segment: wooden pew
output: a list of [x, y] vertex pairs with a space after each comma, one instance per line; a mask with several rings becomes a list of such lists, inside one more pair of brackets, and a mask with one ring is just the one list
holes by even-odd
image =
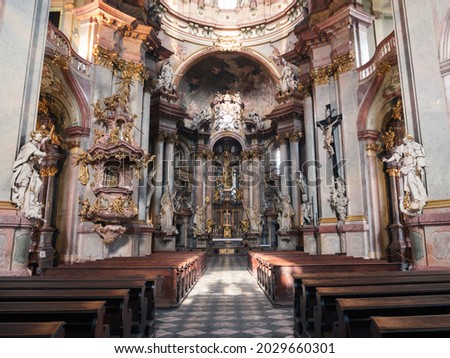
[[384, 317], [371, 317], [370, 329], [373, 337], [378, 338], [450, 338], [450, 314], [445, 314], [443, 315], [404, 316]]
[[333, 329], [333, 336], [337, 338], [354, 337], [371, 337], [370, 330], [370, 316], [399, 316], [447, 314], [450, 309], [450, 295], [428, 295], [426, 296], [373, 297], [365, 298], [347, 298], [337, 299], [338, 319]]
[[64, 338], [65, 334], [65, 330], [64, 328], [65, 322], [59, 321], [54, 322], [22, 322], [18, 323], [14, 322], [0, 323], [0, 338]]
[[153, 288], [149, 291], [149, 284], [155, 282], [150, 280], [134, 280], [127, 278], [125, 279], [112, 276], [113, 278], [97, 277], [91, 274], [89, 278], [59, 277], [54, 277], [50, 278], [44, 277], [26, 277], [13, 280], [5, 279], [0, 281], [0, 290], [33, 290], [37, 289], [56, 290], [61, 289], [65, 290], [108, 289], [129, 289], [129, 306], [132, 311], [132, 335], [135, 337], [153, 337], [155, 333], [155, 310], [153, 300]]
[[91, 338], [100, 338], [109, 337], [109, 326], [103, 324], [103, 320], [105, 312], [105, 301], [100, 301], [56, 302], [0, 302], [0, 322], [39, 322], [62, 321], [66, 322], [65, 327], [65, 337]]
[[164, 255], [151, 255], [143, 257], [120, 257], [102, 260], [98, 260], [81, 263], [77, 263], [70, 265], [61, 265], [56, 268], [45, 269], [45, 276], [57, 276], [61, 275], [68, 276], [75, 274], [79, 276], [88, 276], [92, 275], [91, 268], [96, 268], [96, 275], [103, 277], [140, 277], [145, 279], [150, 276], [155, 278], [155, 305], [158, 307], [178, 307], [187, 295], [194, 285], [199, 275], [199, 271], [203, 271], [203, 267], [206, 262], [206, 256], [201, 256], [204, 263], [199, 263], [200, 270], [197, 270], [198, 255], [179, 255], [176, 253], [167, 253]]
[[99, 290], [95, 289], [91, 290], [82, 289], [78, 290], [35, 290], [21, 290], [0, 290], [0, 302], [28, 302], [32, 301], [36, 302], [45, 301], [105, 301], [105, 310], [104, 323], [109, 325], [111, 336], [118, 336], [123, 338], [127, 338], [131, 337], [131, 333], [132, 315], [131, 310], [128, 305], [129, 297], [129, 289], [105, 289]]
[[374, 261], [359, 259], [334, 259], [333, 261], [307, 258], [291, 264], [279, 263], [275, 261], [271, 264], [269, 269], [271, 273], [265, 280], [266, 282], [264, 286], [267, 295], [274, 305], [292, 305], [294, 301], [294, 280], [292, 275], [304, 273], [323, 272], [364, 271], [391, 271], [400, 270], [400, 265], [379, 261]]
[[55, 268], [50, 268], [45, 270], [44, 277], [56, 276], [92, 277], [94, 274], [97, 279], [111, 278], [111, 277], [124, 279], [124, 278], [133, 280], [142, 279], [150, 281], [154, 281], [154, 300], [156, 307], [178, 307], [181, 303], [178, 299], [178, 294], [177, 290], [178, 284], [178, 274], [177, 269], [171, 266], [149, 267], [145, 267], [127, 266], [111, 264], [110, 266], [106, 265], [97, 266], [93, 265], [86, 266], [78, 265], [59, 266]]
[[340, 277], [334, 278], [332, 273], [329, 278], [303, 278], [302, 275], [292, 275], [295, 283], [294, 318], [294, 331], [296, 336], [303, 336], [308, 331], [314, 331], [314, 308], [317, 304], [316, 297], [316, 287], [332, 287], [382, 285], [408, 284], [450, 282], [450, 275], [433, 274], [431, 271], [428, 275], [417, 275], [413, 272], [381, 272], [379, 277], [377, 274], [358, 277]]
[[316, 287], [317, 306], [314, 307], [314, 334], [307, 334], [316, 337], [323, 337], [326, 331], [332, 332], [332, 323], [337, 320], [337, 311], [336, 300], [339, 298], [352, 298], [375, 297], [406, 296], [442, 294], [450, 294], [450, 282], [446, 283], [436, 283], [404, 284], [400, 283], [396, 285], [357, 286], [331, 287]]

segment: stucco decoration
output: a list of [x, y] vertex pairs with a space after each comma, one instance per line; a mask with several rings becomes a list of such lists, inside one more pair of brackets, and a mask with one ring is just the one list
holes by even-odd
[[[178, 91], [181, 95], [181, 102], [182, 106], [192, 118], [205, 107], [209, 107], [216, 93], [240, 93], [242, 101], [245, 105], [246, 112], [257, 107], [259, 115], [263, 116], [270, 112], [276, 104], [274, 95], [276, 88], [274, 81], [267, 70], [263, 66], [247, 57], [237, 54], [222, 53], [213, 55], [202, 60], [193, 65], [186, 73], [181, 80], [177, 87]], [[244, 117], [248, 114], [244, 112]]]

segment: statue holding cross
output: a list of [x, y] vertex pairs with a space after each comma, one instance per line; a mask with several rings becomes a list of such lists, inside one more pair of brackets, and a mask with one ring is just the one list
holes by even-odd
[[330, 156], [330, 157], [334, 156], [335, 152], [334, 145], [334, 140], [333, 131], [336, 126], [341, 122], [342, 118], [342, 114], [333, 116], [335, 109], [331, 110], [331, 105], [327, 103], [325, 112], [326, 116], [325, 119], [317, 122], [317, 127], [321, 128], [323, 132], [325, 137], [324, 142], [324, 149], [326, 149]]

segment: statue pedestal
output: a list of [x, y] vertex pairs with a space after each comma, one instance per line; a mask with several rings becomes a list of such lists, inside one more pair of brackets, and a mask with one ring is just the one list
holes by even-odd
[[253, 248], [261, 246], [260, 245], [260, 234], [258, 233], [248, 233], [244, 241], [244, 245], [246, 244], [249, 248]]
[[298, 233], [295, 231], [286, 231], [288, 232], [277, 233], [277, 242], [278, 250], [296, 250], [298, 238]]
[[196, 248], [207, 248], [208, 242], [208, 236], [204, 235], [199, 235], [201, 236], [197, 236], [195, 240], [196, 240]]
[[30, 276], [30, 270], [28, 269], [29, 259], [29, 253], [32, 234], [32, 229], [35, 224], [32, 220], [25, 218], [13, 205], [8, 202], [0, 202], [0, 275], [7, 276]]
[[50, 228], [45, 228], [41, 229], [40, 236], [40, 241], [38, 251], [38, 257], [37, 261], [40, 268], [48, 268], [53, 267], [54, 262], [55, 250], [52, 245], [54, 235], [55, 231], [53, 228], [49, 227]]
[[154, 247], [155, 251], [175, 251], [176, 249], [176, 235], [172, 234], [169, 234], [162, 233], [155, 235], [154, 242]]

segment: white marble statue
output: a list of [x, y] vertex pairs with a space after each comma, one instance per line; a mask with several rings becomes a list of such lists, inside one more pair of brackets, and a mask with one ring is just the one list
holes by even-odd
[[256, 126], [258, 130], [260, 130], [264, 128], [264, 124], [262, 119], [260, 115], [259, 115], [253, 108], [251, 112], [249, 112], [249, 118], [253, 121]]
[[262, 226], [263, 222], [262, 221], [262, 216], [255, 207], [244, 207], [245, 210], [250, 224], [250, 231], [252, 232], [256, 232], [260, 234], [262, 233]]
[[194, 228], [193, 227], [194, 237], [207, 234], [206, 233], [206, 209], [208, 204], [207, 200], [203, 206], [201, 206], [197, 205], [193, 220]]
[[167, 189], [161, 198], [161, 205], [159, 217], [159, 223], [161, 231], [167, 234], [177, 234], [178, 232], [176, 228], [173, 224], [174, 216], [175, 212], [173, 202], [176, 193], [173, 195], [170, 194]]
[[291, 203], [291, 199], [288, 193], [279, 193], [279, 201], [277, 209], [279, 213], [278, 219], [278, 223], [280, 227], [279, 230], [280, 232], [284, 232], [288, 231], [292, 229], [293, 222], [293, 218], [295, 214], [294, 208]]
[[423, 181], [425, 162], [425, 154], [423, 146], [419, 143], [414, 141], [414, 138], [410, 135], [406, 135], [403, 139], [403, 143], [395, 148], [391, 157], [382, 159], [385, 163], [394, 162], [400, 165], [400, 174], [403, 180], [403, 193], [399, 196], [400, 206], [400, 210], [407, 215], [414, 216], [421, 214], [424, 207], [428, 199], [425, 187], [424, 186]]
[[348, 199], [346, 195], [346, 191], [344, 181], [340, 178], [334, 178], [334, 185], [331, 191], [331, 196], [330, 200], [331, 206], [335, 209], [338, 220], [338, 225], [340, 226], [344, 224], [347, 214]]
[[303, 222], [310, 225], [313, 219], [313, 210], [312, 201], [309, 199], [307, 194], [302, 194], [302, 202], [301, 206], [303, 219]]
[[166, 92], [169, 92], [175, 90], [175, 89], [173, 84], [174, 76], [173, 70], [170, 62], [169, 61], [164, 63], [161, 69], [160, 75], [158, 77], [157, 89], [161, 89]]
[[39, 202], [39, 195], [41, 191], [42, 185], [39, 172], [39, 165], [47, 154], [41, 150], [43, 144], [51, 139], [50, 136], [43, 137], [42, 131], [33, 131], [30, 136], [30, 141], [22, 146], [13, 165], [12, 192], [12, 200], [20, 210], [24, 213], [25, 217], [32, 219], [42, 219], [42, 210], [43, 204]]
[[194, 129], [198, 127], [201, 123], [212, 119], [212, 115], [211, 110], [209, 107], [206, 107], [194, 115], [191, 124], [191, 128]]
[[291, 66], [283, 59], [283, 69], [281, 73], [279, 88], [280, 93], [292, 92], [297, 88], [297, 84], [298, 82], [295, 78], [294, 72]]

